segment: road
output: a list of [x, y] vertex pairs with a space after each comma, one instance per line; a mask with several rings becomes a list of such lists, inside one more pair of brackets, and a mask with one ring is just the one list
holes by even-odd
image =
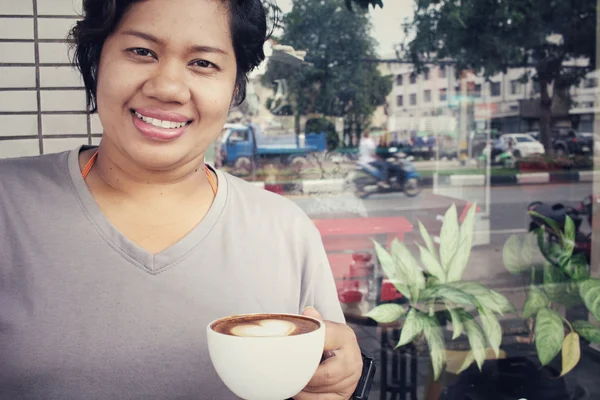
[[[403, 216], [414, 223], [422, 216], [433, 213], [443, 213], [452, 203], [451, 197], [476, 202], [485, 209], [485, 190], [479, 187], [468, 188], [444, 188], [435, 191], [449, 197], [436, 196], [433, 189], [424, 190], [418, 197], [410, 198], [400, 194], [377, 195], [362, 201], [350, 193], [301, 197], [291, 197], [311, 218], [330, 218]], [[527, 205], [533, 201], [558, 202], [574, 205], [592, 192], [592, 183], [570, 183], [572, 184], [529, 185], [492, 187], [490, 191], [490, 210], [491, 244], [503, 244], [510, 234], [522, 231], [528, 226], [529, 221], [526, 213]]]
[[[496, 288], [512, 299], [514, 305], [522, 305], [524, 301], [524, 288], [527, 284], [522, 277], [511, 275], [504, 266], [502, 254], [503, 245], [511, 235], [525, 233], [529, 222], [526, 212], [528, 204], [537, 200], [554, 203], [559, 202], [571, 205], [575, 205], [592, 192], [592, 183], [576, 183], [570, 184], [534, 185], [495, 187], [490, 190], [489, 221], [489, 243], [473, 248], [463, 279], [477, 281]], [[477, 202], [485, 210], [485, 193], [483, 188], [472, 187], [459, 189], [453, 188], [437, 189], [436, 193], [443, 192], [447, 197], [436, 195], [432, 189], [424, 190], [418, 197], [408, 198], [401, 194], [393, 194], [374, 196], [365, 200], [359, 200], [351, 194], [324, 195], [290, 198], [314, 219], [365, 217], [405, 216], [415, 227], [417, 221], [443, 214], [452, 203], [454, 198]], [[417, 229], [413, 229], [413, 234], [406, 236], [405, 241], [410, 248], [415, 241], [422, 242]], [[590, 231], [585, 221], [582, 225], [583, 230]], [[514, 294], [506, 293], [516, 289]]]

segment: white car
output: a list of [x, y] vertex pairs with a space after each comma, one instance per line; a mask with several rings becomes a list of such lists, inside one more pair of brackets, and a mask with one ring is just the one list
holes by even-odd
[[516, 134], [503, 134], [500, 138], [505, 144], [507, 148], [511, 149], [513, 153], [517, 158], [526, 156], [534, 154], [544, 154], [545, 150], [542, 144], [538, 141], [528, 134], [514, 133]]

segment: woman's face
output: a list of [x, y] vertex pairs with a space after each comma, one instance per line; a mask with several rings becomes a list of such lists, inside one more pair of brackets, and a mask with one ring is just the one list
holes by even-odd
[[98, 111], [104, 130], [103, 141], [135, 163], [152, 170], [168, 170], [185, 164], [201, 156], [222, 130], [231, 104], [236, 79], [236, 62], [230, 34], [228, 12], [221, 0], [146, 0], [134, 3], [124, 16], [114, 33], [105, 42], [99, 63], [97, 94]]

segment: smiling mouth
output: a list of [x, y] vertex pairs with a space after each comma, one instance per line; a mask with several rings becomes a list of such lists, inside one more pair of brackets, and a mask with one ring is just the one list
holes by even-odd
[[161, 120], [154, 118], [144, 116], [134, 110], [131, 110], [131, 113], [136, 117], [142, 121], [148, 124], [159, 128], [168, 129], [179, 129], [191, 124], [192, 120], [185, 122], [178, 122], [165, 120]]

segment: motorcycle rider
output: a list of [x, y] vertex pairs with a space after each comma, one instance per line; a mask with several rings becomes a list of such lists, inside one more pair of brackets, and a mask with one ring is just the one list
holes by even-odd
[[363, 132], [359, 147], [359, 162], [362, 164], [370, 165], [381, 171], [382, 177], [378, 182], [379, 186], [386, 189], [390, 188], [389, 179], [389, 167], [386, 161], [378, 159], [376, 152], [377, 146], [371, 135], [369, 130], [365, 129]]

